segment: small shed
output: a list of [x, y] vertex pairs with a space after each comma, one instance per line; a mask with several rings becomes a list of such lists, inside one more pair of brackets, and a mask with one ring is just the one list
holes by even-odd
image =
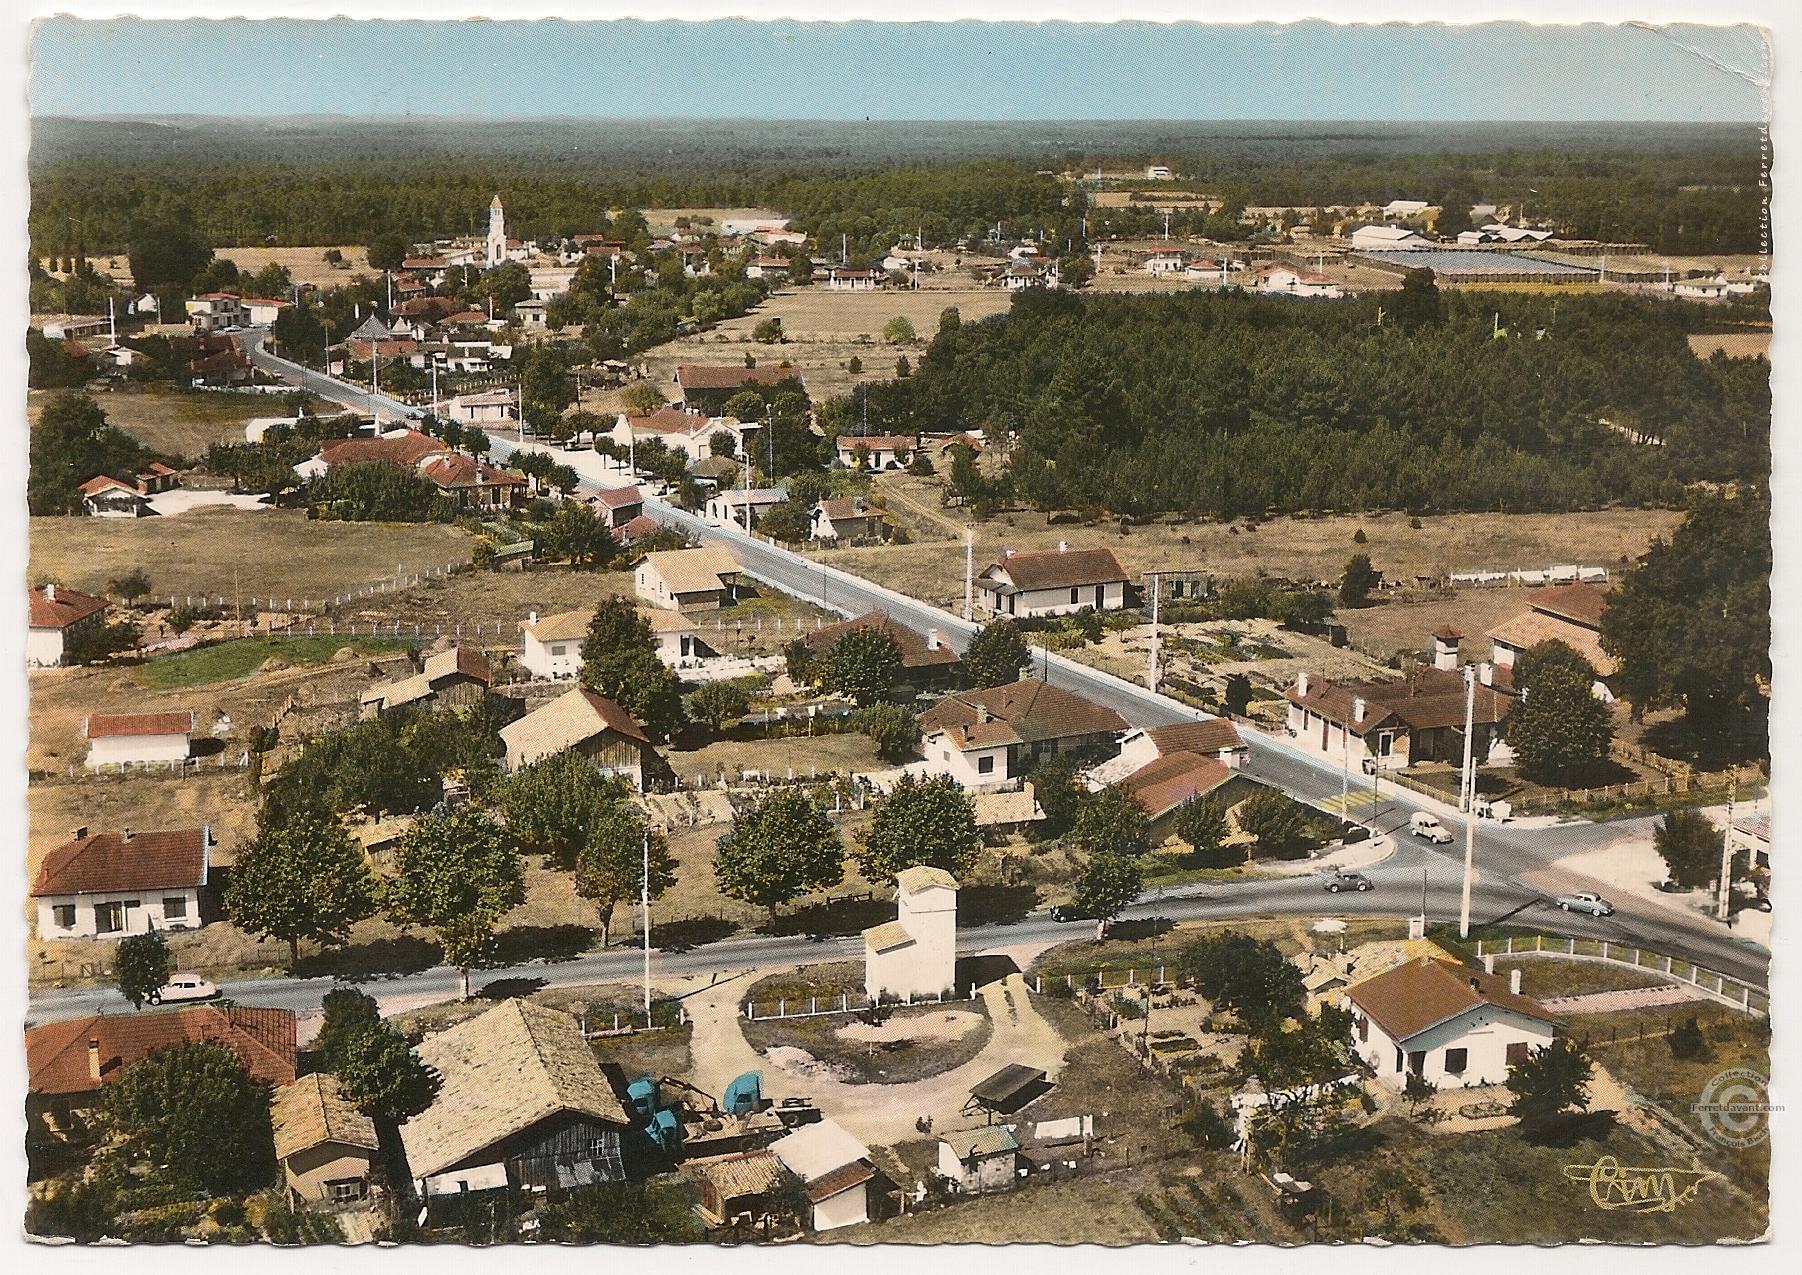
[[1009, 1190], [1019, 1181], [1021, 1163], [1020, 1146], [1012, 1129], [1005, 1125], [986, 1125], [973, 1128], [945, 1132], [938, 1141], [936, 1172], [955, 1190], [969, 1194], [976, 1194]]
[[743, 1223], [768, 1231], [779, 1206], [778, 1202], [782, 1194], [783, 1172], [781, 1163], [770, 1150], [762, 1149], [698, 1163], [692, 1166], [699, 1192], [699, 1211], [706, 1222], [716, 1227]]
[[1011, 1114], [1043, 1094], [1049, 1087], [1046, 1071], [1021, 1064], [1009, 1064], [972, 1087], [970, 1098], [962, 1109], [967, 1113], [980, 1110], [992, 1113]]
[[371, 1172], [379, 1147], [375, 1123], [348, 1100], [334, 1076], [315, 1073], [275, 1090], [270, 1104], [275, 1153], [282, 1168], [286, 1193], [292, 1206], [319, 1203], [335, 1205], [351, 1204], [369, 1197]]

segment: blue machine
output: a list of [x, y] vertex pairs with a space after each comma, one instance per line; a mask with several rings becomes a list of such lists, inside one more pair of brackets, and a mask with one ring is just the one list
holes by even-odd
[[740, 1075], [731, 1082], [725, 1091], [722, 1104], [727, 1114], [735, 1116], [745, 1115], [760, 1108], [762, 1104], [761, 1073], [756, 1071]]
[[674, 1112], [666, 1109], [656, 1112], [650, 1119], [647, 1132], [651, 1139], [666, 1152], [674, 1152], [679, 1146], [682, 1140], [681, 1129]]
[[628, 1098], [636, 1115], [649, 1122], [657, 1112], [660, 1105], [660, 1097], [657, 1082], [650, 1076], [646, 1075], [633, 1080], [628, 1086]]

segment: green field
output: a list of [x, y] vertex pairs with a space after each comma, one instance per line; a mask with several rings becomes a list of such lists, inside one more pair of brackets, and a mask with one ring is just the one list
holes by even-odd
[[339, 651], [347, 648], [362, 653], [382, 653], [403, 650], [408, 644], [395, 639], [333, 636], [315, 636], [295, 638], [260, 637], [239, 639], [151, 660], [137, 670], [137, 681], [150, 689], [171, 689], [205, 685], [249, 676], [272, 658], [292, 666], [325, 664]]

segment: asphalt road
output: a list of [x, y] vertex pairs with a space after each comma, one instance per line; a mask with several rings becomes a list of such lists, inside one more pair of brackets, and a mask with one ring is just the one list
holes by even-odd
[[[1650, 819], [1607, 822], [1574, 821], [1546, 828], [1480, 823], [1472, 924], [1520, 924], [1558, 933], [1637, 943], [1764, 986], [1769, 953], [1709, 923], [1629, 901], [1613, 917], [1596, 919], [1559, 912], [1521, 874], [1626, 835], [1646, 835]], [[1452, 845], [1439, 847], [1409, 838], [1385, 864], [1368, 872], [1377, 886], [1371, 893], [1326, 895], [1313, 877], [1195, 887], [1143, 899], [1125, 914], [1128, 919], [1158, 916], [1174, 920], [1295, 915], [1415, 915], [1421, 910], [1423, 871], [1427, 916], [1436, 921], [1457, 919], [1465, 819], [1447, 806], [1390, 784], [1380, 789], [1378, 806], [1353, 812], [1382, 831], [1402, 831], [1415, 810], [1432, 811], [1456, 835]], [[730, 544], [750, 577], [848, 616], [879, 608], [921, 631], [934, 626], [955, 649], [963, 649], [977, 627], [939, 609], [650, 498], [645, 507], [653, 518], [704, 540]], [[735, 971], [843, 958], [861, 951], [857, 937], [818, 939], [752, 935], [736, 937], [689, 951], [656, 953], [655, 966], [664, 975]], [[1136, 725], [1152, 726], [1201, 719], [1205, 713], [1054, 653], [1044, 653], [1038, 671], [1049, 680], [1113, 708]], [[1337, 766], [1277, 739], [1249, 731], [1250, 775], [1314, 803], [1338, 799], [1347, 781]], [[560, 986], [639, 979], [641, 955], [628, 948], [566, 960], [481, 972], [475, 986], [519, 978]], [[400, 419], [418, 410], [275, 357], [260, 347], [265, 333], [255, 329], [239, 338], [254, 363], [295, 385], [353, 408]], [[1012, 944], [1079, 936], [1087, 927], [1055, 923], [1041, 912], [1007, 924], [965, 928], [960, 950], [971, 952]], [[326, 979], [277, 978], [225, 985], [225, 995], [298, 1010], [315, 1008], [333, 983]], [[32, 1022], [126, 1007], [116, 993], [104, 989], [34, 990], [31, 999]], [[521, 446], [549, 451], [576, 469], [590, 490], [627, 482], [592, 451], [555, 449], [491, 433], [493, 455], [504, 460]], [[455, 970], [437, 969], [368, 981], [377, 996], [458, 995], [461, 981]], [[1350, 787], [1362, 788], [1369, 780], [1353, 774]]]

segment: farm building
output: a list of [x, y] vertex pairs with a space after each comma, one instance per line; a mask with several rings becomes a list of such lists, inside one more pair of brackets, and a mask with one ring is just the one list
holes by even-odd
[[1380, 225], [1362, 227], [1352, 232], [1350, 239], [1351, 246], [1357, 250], [1378, 249], [1405, 250], [1431, 247], [1431, 242], [1418, 233], [1405, 227]]
[[732, 395], [747, 388], [773, 387], [792, 380], [804, 387], [804, 379], [799, 370], [787, 365], [747, 367], [740, 365], [725, 366], [682, 364], [676, 368], [673, 379], [678, 388], [681, 405], [689, 411], [718, 416]]
[[282, 1170], [284, 1188], [291, 1206], [352, 1204], [370, 1197], [372, 1175], [380, 1146], [374, 1121], [349, 1102], [335, 1076], [316, 1072], [274, 1090], [271, 1099], [271, 1120], [276, 1158]]
[[1614, 697], [1605, 682], [1617, 672], [1618, 663], [1600, 644], [1600, 629], [1609, 601], [1607, 591], [1589, 583], [1571, 583], [1537, 590], [1528, 596], [1528, 609], [1488, 631], [1495, 666], [1511, 671], [1520, 654], [1545, 641], [1562, 641], [1587, 660], [1599, 676], [1596, 687], [1599, 697], [1611, 702]]
[[937, 1147], [936, 1172], [957, 1194], [978, 1194], [1009, 1190], [1020, 1183], [1022, 1162], [1020, 1145], [1012, 1129], [1005, 1125], [985, 1125], [940, 1134]]
[[1369, 264], [1394, 267], [1402, 270], [1423, 268], [1431, 270], [1439, 281], [1450, 283], [1507, 283], [1584, 284], [1598, 282], [1599, 268], [1572, 264], [1523, 253], [1467, 248], [1430, 247], [1397, 251], [1361, 249], [1360, 256]]
[[361, 715], [368, 718], [398, 707], [428, 704], [435, 706], [467, 707], [482, 703], [492, 681], [492, 669], [487, 659], [478, 651], [459, 645], [426, 657], [420, 672], [410, 677], [368, 688], [360, 697]]
[[85, 513], [90, 517], [109, 518], [135, 518], [149, 516], [153, 513], [146, 496], [136, 485], [107, 475], [98, 475], [77, 486], [77, 490], [82, 499]]

